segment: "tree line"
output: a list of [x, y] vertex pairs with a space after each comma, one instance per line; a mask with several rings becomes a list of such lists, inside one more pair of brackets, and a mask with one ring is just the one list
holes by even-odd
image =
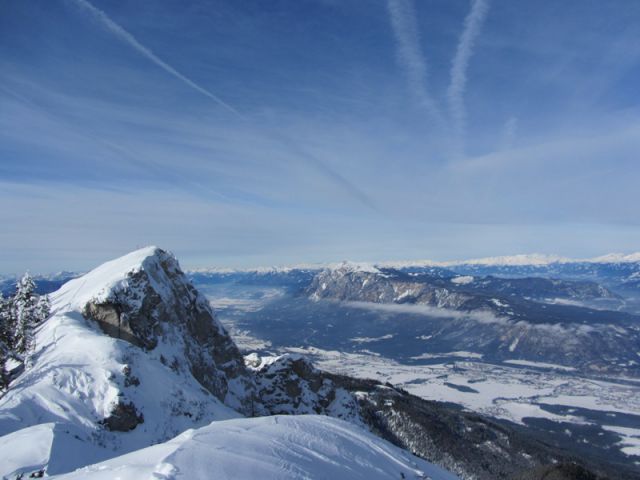
[[11, 373], [27, 362], [29, 356], [35, 347], [35, 328], [50, 316], [50, 301], [48, 295], [37, 295], [36, 290], [36, 285], [32, 277], [27, 273], [17, 282], [15, 293], [6, 299], [0, 291], [0, 392], [7, 389], [11, 379]]

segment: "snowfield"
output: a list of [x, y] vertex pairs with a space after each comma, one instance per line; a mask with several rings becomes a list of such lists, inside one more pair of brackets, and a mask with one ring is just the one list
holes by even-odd
[[458, 478], [348, 423], [327, 417], [311, 415], [307, 416], [277, 416], [216, 422], [197, 430], [189, 430], [170, 441], [101, 463], [83, 468], [73, 473], [54, 478], [67, 479], [108, 480], [137, 480], [141, 478], [167, 479], [172, 478], [235, 480], [240, 479], [377, 479], [403, 478], [410, 479], [453, 480]]

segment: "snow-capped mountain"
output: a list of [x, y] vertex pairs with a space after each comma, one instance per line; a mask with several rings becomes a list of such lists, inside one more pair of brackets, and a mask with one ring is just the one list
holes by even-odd
[[386, 268], [372, 268], [360, 269], [353, 265], [346, 265], [331, 269], [325, 269], [314, 277], [307, 290], [313, 299], [332, 298], [343, 300], [356, 300], [383, 303], [413, 303], [465, 311], [472, 311], [482, 309], [498, 314], [517, 315], [507, 304], [515, 297], [525, 300], [545, 300], [559, 299], [577, 301], [620, 299], [614, 292], [594, 282], [552, 279], [535, 277], [529, 278], [503, 278], [490, 276], [476, 277], [469, 275], [460, 275], [455, 272], [446, 270], [398, 270]]
[[456, 260], [411, 260], [368, 262], [355, 262], [351, 261], [318, 263], [306, 263], [277, 266], [238, 268], [199, 268], [188, 271], [194, 274], [210, 274], [215, 275], [248, 273], [263, 274], [284, 274], [296, 271], [316, 271], [341, 268], [346, 264], [361, 270], [380, 267], [385, 268], [403, 269], [413, 267], [449, 267], [465, 265], [504, 266], [544, 266], [553, 264], [576, 263], [640, 263], [640, 252], [626, 254], [622, 253], [611, 253], [589, 258], [574, 258], [552, 254], [534, 253], [496, 256]]
[[[501, 278], [490, 276], [459, 275], [451, 271], [448, 277], [441, 271], [435, 275], [418, 270], [404, 271], [383, 268], [359, 270], [349, 266], [345, 268], [326, 269], [315, 277], [306, 292], [312, 300], [338, 300], [359, 308], [369, 308], [392, 312], [428, 316], [431, 320], [421, 325], [422, 331], [412, 331], [414, 338], [428, 336], [440, 352], [470, 351], [498, 361], [514, 359], [554, 363], [593, 372], [620, 371], [633, 375], [638, 375], [637, 353], [640, 349], [639, 317], [630, 313], [586, 307], [592, 303], [613, 302], [616, 306], [622, 297], [595, 282], [540, 278]], [[384, 335], [402, 342], [407, 325], [390, 325]], [[404, 351], [411, 351], [405, 341]]]
[[[148, 248], [105, 264], [84, 276], [69, 282], [52, 296], [52, 317], [39, 328], [36, 337], [36, 346], [25, 372], [13, 381], [10, 389], [0, 400], [0, 435], [20, 436], [26, 442], [46, 443], [33, 459], [22, 466], [44, 467], [49, 461], [48, 454], [56, 456], [46, 471], [58, 473], [86, 464], [88, 459], [101, 459], [168, 440], [188, 428], [203, 426], [214, 420], [236, 418], [242, 415], [223, 402], [239, 407], [253, 390], [246, 388], [244, 364], [233, 343], [214, 319], [207, 304], [183, 278], [173, 257], [159, 249]], [[87, 457], [72, 455], [62, 461], [55, 453], [77, 448], [80, 444]], [[196, 337], [198, 326], [211, 337]], [[0, 457], [10, 458], [10, 450], [3, 450]], [[213, 353], [214, 344], [222, 348]], [[12, 441], [5, 448], [14, 448]]]

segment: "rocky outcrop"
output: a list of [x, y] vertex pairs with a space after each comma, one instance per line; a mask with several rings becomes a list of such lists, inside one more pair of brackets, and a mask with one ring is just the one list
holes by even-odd
[[120, 304], [110, 302], [96, 303], [90, 302], [85, 305], [83, 315], [87, 318], [93, 320], [97, 323], [103, 332], [112, 337], [124, 340], [137, 346], [142, 347], [152, 348], [152, 345], [146, 345], [141, 341], [141, 337], [136, 334], [119, 310]]
[[82, 309], [85, 318], [95, 321], [106, 334], [151, 351], [160, 344], [169, 345], [175, 353], [174, 358], [166, 358], [167, 363], [187, 369], [205, 389], [233, 408], [245, 414], [251, 414], [254, 403], [255, 388], [250, 374], [246, 369], [240, 352], [224, 328], [215, 318], [206, 298], [195, 289], [180, 268], [174, 256], [158, 248], [151, 248], [142, 262], [126, 273], [121, 280], [113, 283], [107, 291], [88, 300]]
[[111, 412], [111, 414], [100, 422], [106, 429], [111, 431], [126, 432], [134, 429], [140, 424], [144, 422], [144, 416], [138, 412], [135, 406], [132, 402], [127, 402], [119, 401], [114, 407]]
[[489, 298], [478, 297], [462, 291], [458, 291], [453, 287], [446, 286], [446, 281], [439, 278], [429, 279], [433, 281], [425, 281], [425, 277], [418, 278], [396, 271], [371, 269], [363, 270], [358, 270], [348, 264], [336, 269], [327, 269], [317, 275], [307, 290], [310, 297], [315, 300], [324, 299], [332, 299], [346, 301], [358, 301], [378, 303], [406, 303], [426, 305], [439, 308], [467, 311], [482, 309], [494, 310], [496, 305], [491, 302]]
[[513, 306], [514, 299], [520, 299], [520, 305], [515, 305], [516, 309], [531, 307], [531, 300], [543, 301], [561, 299], [576, 302], [598, 300], [620, 300], [621, 297], [597, 283], [589, 281], [576, 281], [530, 277], [509, 279], [489, 276], [483, 277], [459, 276], [453, 272], [447, 277], [440, 272], [435, 274], [371, 268], [360, 270], [348, 264], [336, 268], [323, 270], [315, 277], [306, 291], [312, 299], [329, 299], [383, 303], [408, 303], [467, 312], [481, 310], [486, 310], [498, 315], [518, 315]]
[[343, 388], [339, 387], [323, 372], [317, 369], [306, 359], [299, 355], [284, 355], [277, 357], [260, 358], [253, 354], [245, 358], [247, 365], [254, 371], [257, 388], [257, 392], [263, 414], [323, 414], [360, 423], [356, 398]]

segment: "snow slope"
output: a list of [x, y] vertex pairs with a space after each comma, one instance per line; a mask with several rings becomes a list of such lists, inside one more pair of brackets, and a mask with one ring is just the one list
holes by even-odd
[[240, 479], [259, 478], [263, 480], [280, 479], [416, 479], [453, 480], [457, 477], [414, 456], [344, 421], [321, 416], [276, 416], [215, 422], [206, 427], [185, 432], [169, 442], [154, 446], [55, 478], [65, 479], [110, 480], [117, 478], [123, 480], [137, 480], [141, 478]]

